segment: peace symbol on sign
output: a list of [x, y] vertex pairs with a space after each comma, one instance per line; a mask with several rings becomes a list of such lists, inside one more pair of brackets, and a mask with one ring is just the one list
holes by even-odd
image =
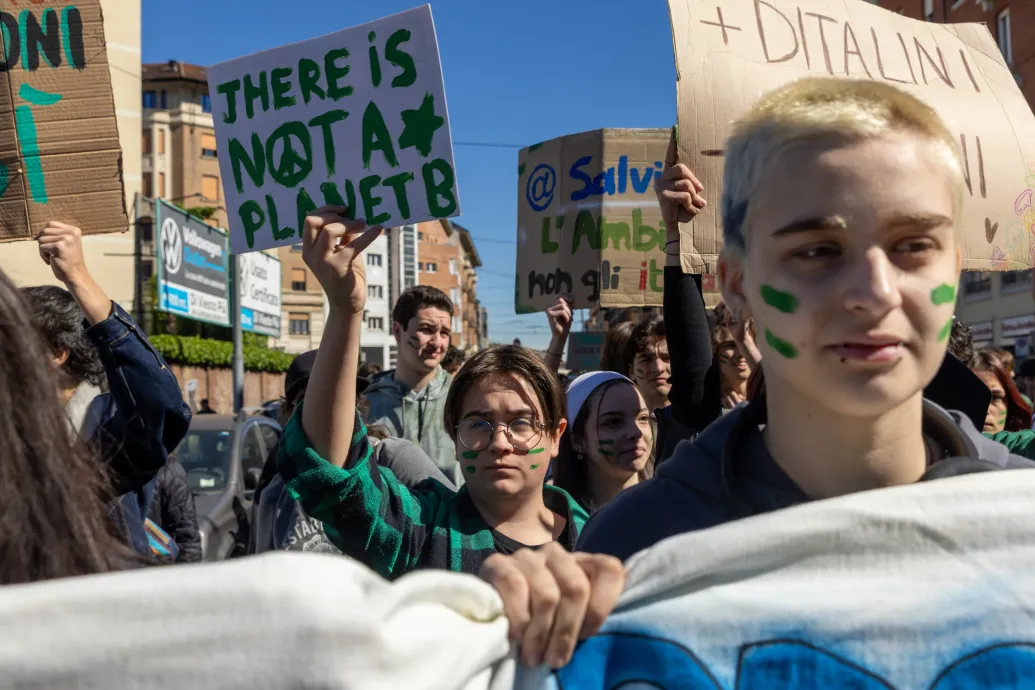
[[[312, 147], [310, 134], [303, 122], [293, 121], [281, 125], [271, 134], [266, 143], [266, 156], [270, 176], [278, 183], [290, 189], [306, 178], [312, 170]], [[277, 144], [282, 141], [279, 164], [274, 155]], [[301, 155], [295, 146], [302, 149]]]

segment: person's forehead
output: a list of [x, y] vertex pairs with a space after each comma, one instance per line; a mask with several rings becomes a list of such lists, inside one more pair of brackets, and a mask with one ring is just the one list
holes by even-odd
[[652, 356], [659, 352], [668, 352], [668, 345], [665, 336], [656, 335], [650, 337], [645, 341], [645, 345], [637, 351], [637, 356]]
[[618, 412], [627, 413], [634, 413], [645, 407], [642, 397], [634, 385], [622, 382], [606, 388], [597, 399], [597, 413], [601, 415]]
[[464, 396], [461, 412], [461, 417], [472, 411], [505, 410], [514, 410], [526, 408], [541, 417], [543, 410], [531, 385], [524, 379], [514, 375], [502, 373], [479, 378], [470, 386]]
[[883, 219], [904, 215], [915, 216], [955, 216], [954, 172], [940, 144], [915, 136], [893, 133], [879, 137], [837, 146], [814, 144], [792, 146], [768, 162], [756, 188], [750, 226], [768, 233], [797, 220], [835, 216], [845, 220], [848, 226], [879, 225]]
[[444, 324], [448, 325], [451, 321], [451, 316], [448, 312], [437, 307], [430, 306], [426, 306], [418, 309], [415, 316], [415, 320], [418, 324], [423, 323], [431, 323]]

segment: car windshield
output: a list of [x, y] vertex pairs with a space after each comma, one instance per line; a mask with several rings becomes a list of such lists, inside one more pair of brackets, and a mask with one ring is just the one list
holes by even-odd
[[185, 469], [192, 490], [199, 492], [217, 492], [224, 489], [228, 480], [230, 452], [233, 438], [230, 430], [207, 429], [199, 430], [191, 429], [186, 435], [173, 454]]

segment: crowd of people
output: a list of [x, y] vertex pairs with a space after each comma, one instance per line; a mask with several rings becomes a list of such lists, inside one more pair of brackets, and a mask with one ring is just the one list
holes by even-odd
[[[391, 328], [399, 347], [397, 367], [389, 372], [359, 363], [366, 290], [363, 251], [382, 233], [333, 206], [312, 212], [303, 227], [303, 258], [325, 291], [330, 309], [320, 348], [296, 358], [285, 378], [281, 443], [269, 456], [256, 492], [249, 553], [285, 550], [329, 552], [355, 559], [388, 580], [426, 568], [479, 575], [499, 592], [524, 664], [564, 666], [579, 640], [593, 633], [611, 611], [624, 583], [623, 561], [665, 538], [813, 501], [973, 472], [1035, 468], [1032, 423], [1035, 359], [1016, 364], [1007, 350], [973, 350], [968, 330], [952, 315], [961, 266], [959, 231], [963, 176], [956, 141], [932, 109], [889, 85], [864, 81], [807, 79], [770, 92], [739, 120], [727, 145], [721, 205], [725, 248], [718, 268], [724, 303], [706, 309], [699, 276], [682, 273], [678, 229], [707, 205], [707, 191], [671, 146], [656, 190], [667, 234], [663, 308], [634, 320], [619, 313], [608, 326], [599, 369], [568, 380], [558, 373], [572, 322], [572, 300], [562, 297], [546, 312], [552, 336], [544, 358], [519, 344], [491, 346], [467, 358], [450, 346], [453, 306], [445, 293], [423, 285], [406, 290], [394, 305]], [[200, 560], [201, 551], [191, 489], [172, 455], [192, 418], [170, 369], [132, 318], [105, 295], [84, 265], [79, 229], [52, 222], [38, 236], [40, 254], [65, 287], [16, 288], [0, 274], [0, 400], [9, 411], [0, 417], [0, 513], [7, 528], [0, 543], [2, 583], [11, 584]], [[314, 527], [311, 540], [294, 539], [302, 522]]]

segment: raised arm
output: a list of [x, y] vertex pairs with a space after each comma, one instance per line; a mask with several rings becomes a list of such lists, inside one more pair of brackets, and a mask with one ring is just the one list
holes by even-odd
[[566, 345], [569, 337], [573, 316], [571, 306], [572, 302], [571, 298], [562, 296], [557, 298], [554, 304], [546, 311], [551, 331], [551, 339], [544, 362], [555, 372], [559, 370]]
[[717, 372], [712, 372], [713, 357], [706, 310], [701, 289], [701, 276], [684, 274], [680, 262], [679, 222], [690, 222], [707, 203], [701, 195], [703, 187], [686, 165], [679, 164], [674, 135], [670, 142], [663, 174], [655, 186], [667, 235], [663, 306], [666, 334], [671, 362], [671, 389], [669, 395], [672, 416], [681, 424], [691, 430], [701, 430], [721, 413]]

